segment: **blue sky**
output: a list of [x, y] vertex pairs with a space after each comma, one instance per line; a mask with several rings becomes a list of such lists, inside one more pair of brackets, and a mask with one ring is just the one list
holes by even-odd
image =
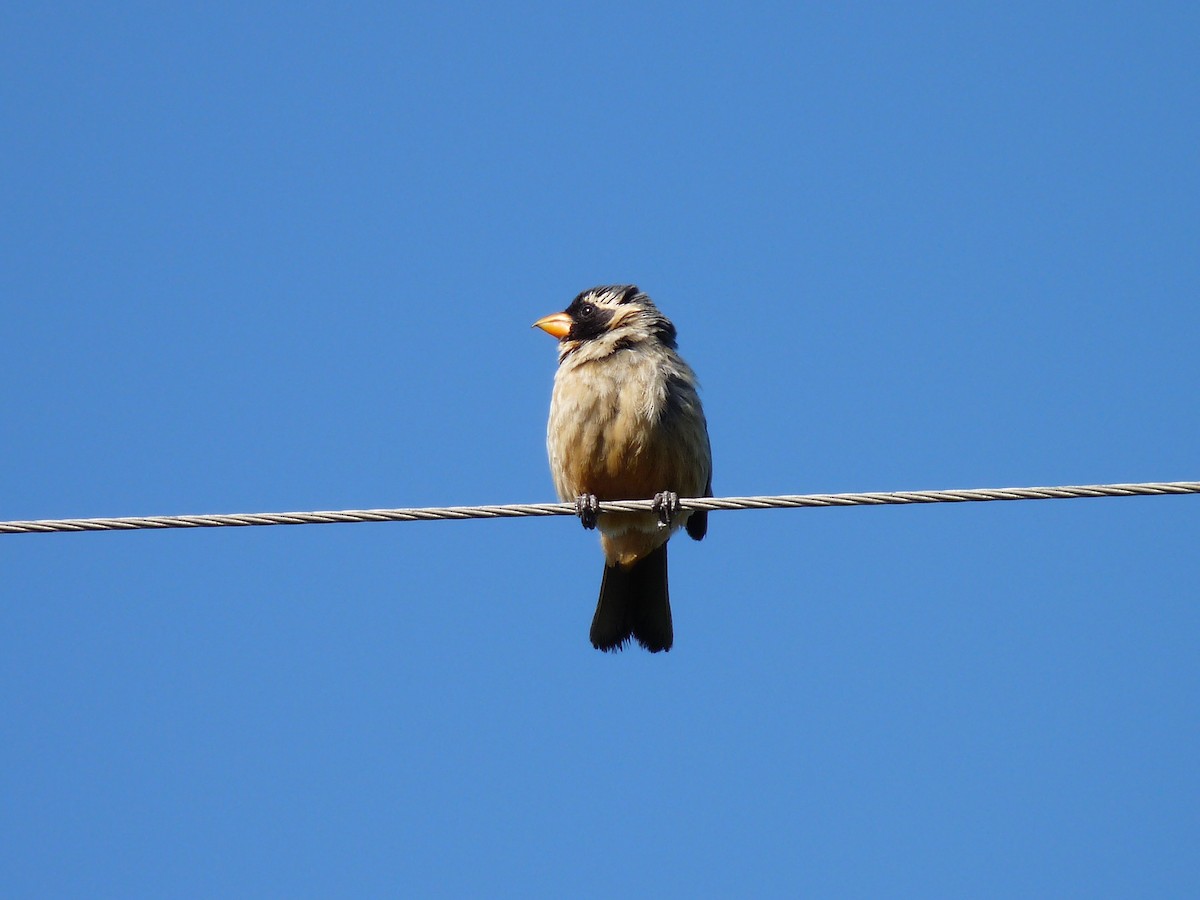
[[[11, 5], [0, 14], [0, 279], [5, 351], [0, 519], [522, 502], [554, 499], [543, 448], [555, 345], [529, 324], [595, 283], [638, 282], [673, 320], [705, 391], [719, 495], [1197, 479], [1200, 267], [1200, 15], [1193, 4], [661, 5], [249, 5]], [[903, 896], [1194, 895], [1200, 882], [1200, 624], [1197, 497], [713, 514], [705, 542], [676, 541], [671, 557], [676, 646], [669, 655], [595, 653], [586, 639], [602, 565], [595, 537], [564, 519], [0, 537], [0, 887], [6, 896], [532, 894]]]

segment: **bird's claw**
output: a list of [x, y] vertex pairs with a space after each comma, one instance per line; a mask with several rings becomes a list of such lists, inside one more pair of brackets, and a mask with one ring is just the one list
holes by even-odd
[[673, 519], [681, 510], [678, 494], [671, 491], [665, 491], [655, 495], [653, 501], [653, 510], [657, 515], [661, 527], [669, 527]]
[[585, 529], [595, 529], [597, 525], [598, 509], [598, 501], [594, 494], [581, 494], [576, 499], [575, 503], [576, 513]]

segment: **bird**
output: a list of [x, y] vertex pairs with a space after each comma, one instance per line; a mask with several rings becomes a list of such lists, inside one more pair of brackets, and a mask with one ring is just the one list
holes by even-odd
[[[632, 639], [649, 652], [670, 651], [674, 639], [668, 587], [667, 541], [681, 527], [697, 542], [706, 535], [708, 512], [680, 509], [679, 497], [712, 497], [712, 465], [710, 439], [694, 372], [678, 353], [676, 327], [635, 284], [597, 286], [579, 293], [564, 311], [539, 318], [533, 325], [558, 339], [558, 358], [547, 428], [547, 448], [553, 481], [560, 500], [573, 503], [585, 529], [598, 528], [606, 562], [589, 637], [594, 648], [608, 652], [623, 649]], [[653, 512], [599, 512], [598, 501], [654, 498]]]

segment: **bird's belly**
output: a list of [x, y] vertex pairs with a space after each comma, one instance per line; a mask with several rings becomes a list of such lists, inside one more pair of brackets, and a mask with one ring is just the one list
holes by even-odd
[[[601, 364], [559, 369], [553, 393], [547, 439], [552, 472], [559, 497], [566, 502], [588, 493], [600, 500], [647, 499], [669, 490], [684, 498], [704, 494], [710, 474], [710, 458], [706, 426], [695, 394], [675, 395], [656, 364], [637, 365], [632, 358], [620, 361], [608, 358]], [[675, 517], [669, 528], [662, 526], [654, 512], [600, 514], [598, 522], [607, 561], [628, 566], [663, 544], [691, 515], [685, 511]]]
[[[652, 431], [647, 422], [639, 421], [609, 405], [592, 404], [587, 415], [563, 420], [556, 429], [552, 420], [551, 433], [557, 435], [557, 441], [552, 440], [551, 458], [557, 492], [562, 500], [571, 501], [581, 494], [592, 494], [600, 500], [647, 499], [664, 490], [672, 489], [665, 455], [653, 440], [646, 440]], [[687, 514], [680, 515], [669, 529], [661, 526], [654, 512], [602, 513], [597, 521], [606, 558], [610, 564], [630, 565], [650, 553], [668, 539], [672, 531], [686, 522]]]
[[658, 420], [644, 390], [633, 378], [616, 385], [611, 379], [583, 378], [587, 373], [577, 371], [568, 386], [556, 385], [548, 428], [548, 448], [556, 489], [561, 499], [571, 500], [583, 493], [595, 495], [599, 500], [646, 499], [661, 491], [672, 490], [686, 497], [703, 492], [707, 475], [699, 470], [695, 446]]

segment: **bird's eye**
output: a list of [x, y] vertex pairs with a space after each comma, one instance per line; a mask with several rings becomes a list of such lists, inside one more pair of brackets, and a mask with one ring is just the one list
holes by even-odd
[[583, 317], [589, 317], [595, 313], [596, 307], [590, 303], [584, 303], [580, 309], [580, 315]]

